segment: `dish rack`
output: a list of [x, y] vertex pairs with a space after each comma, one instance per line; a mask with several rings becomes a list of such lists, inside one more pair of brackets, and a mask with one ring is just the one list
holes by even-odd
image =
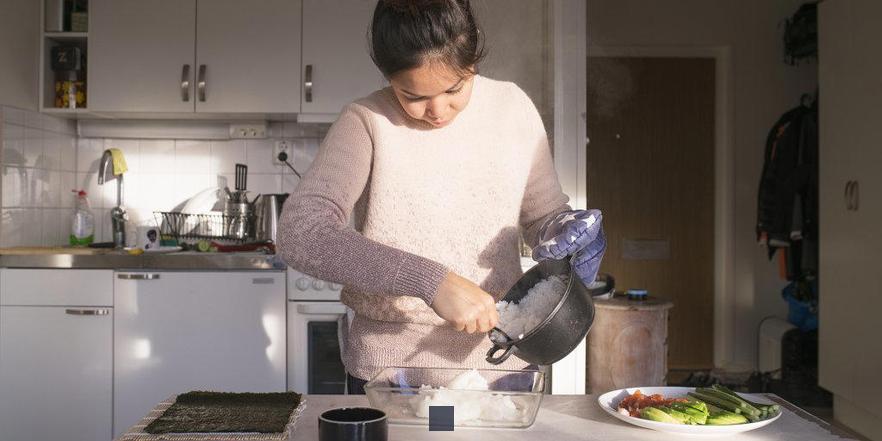
[[237, 225], [243, 224], [248, 225], [253, 225], [253, 215], [243, 215], [232, 216], [219, 213], [210, 213], [196, 214], [176, 212], [153, 212], [160, 229], [161, 240], [194, 241], [203, 239], [210, 240], [228, 241], [234, 243], [243, 243], [251, 239], [254, 234], [235, 234]]

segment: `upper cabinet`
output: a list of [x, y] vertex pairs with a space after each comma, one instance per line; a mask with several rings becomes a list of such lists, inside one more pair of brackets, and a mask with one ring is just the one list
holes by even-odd
[[295, 113], [300, 111], [300, 49], [301, 3], [293, 0], [257, 0], [246, 2], [231, 0], [155, 0], [148, 2], [136, 0], [92, 0], [89, 46], [89, 62], [90, 112], [173, 112], [238, 113]]
[[299, 111], [300, 93], [301, 25], [301, 5], [299, 1], [285, 0], [200, 0], [197, 5], [196, 46], [196, 110], [200, 112], [245, 113], [295, 113]]
[[354, 100], [363, 97], [384, 86], [385, 81], [369, 56], [368, 32], [376, 0], [303, 0], [303, 14], [302, 99], [301, 112], [309, 114], [337, 114], [345, 105]]
[[89, 62], [89, 110], [114, 112], [194, 112], [193, 79], [195, 71], [196, 0], [154, 0], [147, 2], [136, 0], [91, 0], [90, 15]]

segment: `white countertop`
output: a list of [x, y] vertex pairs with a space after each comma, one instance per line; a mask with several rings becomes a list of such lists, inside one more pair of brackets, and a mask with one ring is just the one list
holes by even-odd
[[[543, 398], [543, 402], [534, 425], [527, 429], [505, 429], [459, 428], [452, 432], [429, 432], [427, 426], [389, 425], [389, 440], [413, 441], [432, 440], [508, 440], [515, 441], [538, 440], [542, 441], [589, 440], [672, 440], [682, 441], [682, 436], [652, 431], [627, 424], [605, 413], [597, 404], [595, 395], [548, 395]], [[781, 403], [784, 410], [782, 417], [768, 426], [739, 435], [711, 439], [791, 440], [802, 441], [852, 439], [848, 435], [773, 395], [765, 395], [772, 400]], [[322, 395], [308, 395], [306, 399], [306, 408], [298, 421], [292, 439], [298, 441], [313, 441], [317, 439], [317, 418], [322, 411], [338, 407], [367, 406], [368, 402], [366, 396]]]

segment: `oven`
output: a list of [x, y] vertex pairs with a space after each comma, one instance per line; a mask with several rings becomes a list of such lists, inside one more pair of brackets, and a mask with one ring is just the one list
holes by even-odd
[[301, 393], [316, 394], [343, 394], [346, 390], [346, 372], [341, 360], [340, 341], [342, 320], [348, 309], [339, 301], [340, 285], [319, 280], [288, 268], [288, 301], [287, 320], [288, 370], [287, 377], [288, 389]]

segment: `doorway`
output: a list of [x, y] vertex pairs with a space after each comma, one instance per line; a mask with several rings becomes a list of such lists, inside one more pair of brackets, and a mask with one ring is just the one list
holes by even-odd
[[668, 329], [668, 366], [673, 370], [711, 369], [714, 365], [715, 299], [715, 260], [718, 250], [715, 246], [716, 120], [717, 61], [712, 57], [611, 56], [593, 55], [588, 57], [587, 78], [587, 132], [590, 140], [586, 158], [588, 206], [602, 209], [608, 246], [601, 271], [612, 274], [621, 290], [636, 288], [647, 289], [652, 296], [665, 297], [673, 302]]

